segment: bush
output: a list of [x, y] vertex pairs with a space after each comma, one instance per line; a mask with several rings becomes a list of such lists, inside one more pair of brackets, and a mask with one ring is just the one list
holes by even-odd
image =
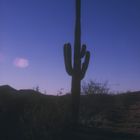
[[82, 86], [82, 89], [83, 93], [87, 95], [88, 93], [88, 95], [93, 94], [108, 94], [110, 89], [108, 87], [108, 82], [101, 83], [95, 82], [91, 80], [88, 82], [84, 82]]

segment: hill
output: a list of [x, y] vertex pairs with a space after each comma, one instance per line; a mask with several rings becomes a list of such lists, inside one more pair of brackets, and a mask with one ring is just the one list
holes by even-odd
[[89, 140], [94, 138], [99, 140], [108, 139], [118, 140], [125, 139], [129, 140], [132, 139], [140, 139], [140, 92], [131, 92], [126, 94], [112, 95], [108, 95], [102, 94], [86, 96], [81, 96], [80, 115], [80, 125], [78, 129], [71, 129], [71, 107], [70, 109], [71, 101], [71, 95], [58, 96], [44, 95], [40, 93], [33, 90], [17, 90], [7, 85], [5, 86], [0, 86], [0, 140], [12, 140], [10, 139], [19, 140], [31, 140], [29, 139], [38, 140], [50, 140], [61, 139], [59, 140], [67, 139], [71, 139], [75, 138], [79, 140]]

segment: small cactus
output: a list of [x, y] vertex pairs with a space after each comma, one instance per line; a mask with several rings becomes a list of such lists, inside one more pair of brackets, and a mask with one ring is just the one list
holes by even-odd
[[[66, 71], [68, 74], [68, 75], [72, 76], [72, 84], [71, 88], [72, 100], [72, 109], [73, 123], [75, 124], [78, 122], [79, 114], [80, 95], [81, 89], [81, 81], [84, 77], [88, 67], [90, 58], [90, 53], [91, 52], [87, 51], [85, 43], [81, 48], [81, 0], [76, 0], [76, 19], [75, 30], [74, 47], [74, 56], [73, 65], [72, 62], [72, 48], [70, 43], [64, 44], [64, 59]], [[84, 62], [83, 60], [84, 58]]]

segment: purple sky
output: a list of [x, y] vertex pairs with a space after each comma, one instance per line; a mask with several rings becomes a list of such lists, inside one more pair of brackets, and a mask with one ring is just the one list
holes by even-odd
[[[54, 0], [0, 0], [0, 85], [8, 84], [18, 89], [25, 88], [32, 88], [39, 85], [43, 92], [45, 90], [50, 94], [55, 94], [62, 88], [64, 88], [64, 92], [70, 90], [71, 78], [66, 74], [63, 57], [63, 43], [70, 42], [73, 46], [74, 30], [74, 25], [75, 17], [74, 13], [75, 7], [75, 0], [60, 0], [62, 1]], [[117, 91], [136, 90], [140, 90], [140, 0], [82, 0], [82, 43], [86, 43], [91, 53], [91, 61], [84, 81], [87, 81], [91, 79], [100, 82], [108, 81], [111, 89]]]

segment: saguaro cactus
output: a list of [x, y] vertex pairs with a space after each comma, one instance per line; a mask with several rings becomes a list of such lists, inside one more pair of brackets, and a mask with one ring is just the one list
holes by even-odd
[[65, 66], [67, 73], [71, 76], [72, 76], [71, 92], [72, 96], [72, 109], [73, 123], [76, 124], [77, 124], [79, 116], [79, 108], [80, 100], [81, 84], [81, 80], [84, 78], [86, 71], [87, 70], [90, 58], [90, 52], [86, 50], [86, 45], [82, 45], [81, 47], [81, 0], [76, 0], [76, 20], [75, 29], [74, 46], [74, 56], [73, 65], [72, 62], [72, 50], [71, 45], [70, 43], [64, 44], [64, 56]]

